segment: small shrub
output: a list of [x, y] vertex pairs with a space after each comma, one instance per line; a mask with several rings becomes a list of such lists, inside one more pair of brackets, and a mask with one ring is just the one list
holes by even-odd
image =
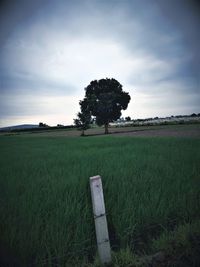
[[177, 227], [174, 231], [170, 232], [165, 232], [161, 235], [159, 239], [153, 241], [153, 248], [156, 250], [163, 250], [166, 256], [166, 262], [167, 260], [166, 266], [186, 267], [191, 266], [200, 266], [200, 222], [199, 220], [190, 224], [190, 223]]

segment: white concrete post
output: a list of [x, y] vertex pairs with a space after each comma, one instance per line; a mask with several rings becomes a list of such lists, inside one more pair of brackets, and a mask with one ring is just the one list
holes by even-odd
[[90, 184], [92, 200], [94, 218], [95, 222], [96, 235], [98, 250], [100, 260], [103, 264], [106, 263], [110, 263], [111, 261], [111, 254], [109, 238], [107, 225], [107, 221], [105, 212], [105, 208], [103, 192], [102, 184], [100, 176], [93, 176], [95, 177], [90, 177]]

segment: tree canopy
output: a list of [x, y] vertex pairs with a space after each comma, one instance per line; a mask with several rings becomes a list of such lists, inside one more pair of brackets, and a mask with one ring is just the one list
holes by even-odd
[[87, 99], [82, 100], [84, 101], [79, 101], [81, 112], [80, 111], [77, 115], [77, 117], [78, 118], [74, 119], [74, 123], [78, 129], [82, 131], [81, 135], [84, 136], [84, 131], [90, 127], [91, 119], [91, 113], [89, 109], [88, 102], [87, 104]]
[[86, 110], [89, 111], [92, 116], [96, 117], [96, 123], [99, 125], [105, 125], [105, 133], [108, 133], [108, 126], [109, 122], [112, 122], [120, 118], [122, 109], [124, 110], [126, 109], [131, 98], [130, 97], [129, 93], [123, 91], [122, 86], [118, 81], [112, 78], [107, 78], [105, 79], [95, 80], [91, 81], [89, 85], [85, 89], [85, 98], [81, 103], [83, 102]]

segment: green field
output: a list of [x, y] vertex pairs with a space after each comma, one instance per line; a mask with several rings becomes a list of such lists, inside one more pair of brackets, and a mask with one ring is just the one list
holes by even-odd
[[200, 138], [186, 138], [114, 137], [110, 136], [77, 138], [21, 136], [0, 136], [0, 217], [0, 266], [76, 266], [83, 266], [76, 262], [93, 262], [96, 252], [96, 244], [89, 184], [89, 177], [99, 174], [102, 178], [111, 244], [114, 251], [128, 247], [136, 253], [152, 253], [151, 241], [166, 232], [172, 230], [177, 226], [187, 223], [199, 222], [200, 216]]

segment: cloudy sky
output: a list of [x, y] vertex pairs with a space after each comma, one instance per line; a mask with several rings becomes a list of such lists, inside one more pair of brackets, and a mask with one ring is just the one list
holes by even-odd
[[115, 78], [123, 85], [123, 89], [131, 94], [131, 101], [127, 110], [123, 112], [123, 116], [131, 116], [132, 119], [195, 113], [200, 113], [200, 37], [199, 33], [200, 23], [200, 6], [196, 0], [42, 0], [5, 0], [0, 3], [0, 127], [4, 126], [28, 123], [37, 124], [43, 122], [52, 125], [62, 124], [66, 125], [72, 123], [79, 109], [78, 101], [84, 97], [84, 89], [93, 79], [110, 78]]

